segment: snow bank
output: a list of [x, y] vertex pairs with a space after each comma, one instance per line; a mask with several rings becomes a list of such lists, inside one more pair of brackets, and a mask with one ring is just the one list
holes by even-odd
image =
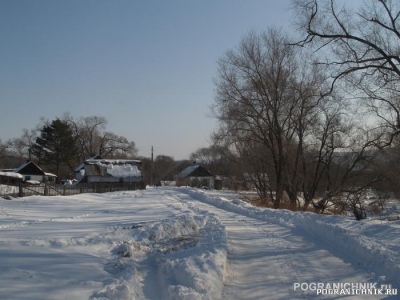
[[[216, 217], [209, 214], [201, 219], [197, 216], [188, 222], [182, 223], [189, 225], [189, 235], [183, 235], [169, 240], [173, 242], [171, 245], [163, 246], [162, 251], [164, 255], [159, 256], [157, 260], [159, 268], [158, 273], [159, 280], [164, 283], [165, 299], [217, 299], [221, 298], [227, 257], [227, 240], [225, 230]], [[187, 250], [178, 254], [170, 251], [177, 247]]]
[[217, 299], [221, 297], [226, 264], [227, 246], [226, 235], [225, 230], [217, 218], [209, 213], [198, 215], [191, 213], [186, 213], [156, 224], [149, 229], [142, 227], [136, 239], [146, 245], [150, 245], [157, 264], [157, 278], [161, 283], [164, 299]]
[[[187, 193], [193, 198], [229, 211], [235, 212], [247, 216], [275, 223], [292, 228], [294, 230], [300, 230], [312, 236], [325, 242], [336, 251], [343, 256], [348, 256], [352, 257], [354, 263], [364, 267], [367, 271], [374, 272], [376, 276], [380, 281], [389, 283], [396, 286], [400, 286], [400, 221], [394, 222], [371, 220], [357, 221], [348, 217], [340, 216], [332, 216], [316, 214], [308, 212], [294, 212], [286, 210], [276, 210], [265, 208], [258, 208], [238, 199], [228, 199], [223, 197], [210, 195], [205, 191], [188, 188], [179, 188], [181, 192]], [[381, 277], [383, 273], [387, 277]]]
[[10, 201], [0, 200], [0, 229], [2, 236], [0, 247], [1, 268], [0, 279], [0, 299], [33, 300], [90, 299], [94, 300], [117, 299], [221, 299], [227, 256], [227, 239], [225, 229], [217, 217], [206, 211], [181, 209], [183, 205], [170, 197], [171, 193], [151, 188], [145, 191], [131, 191], [97, 194], [83, 194], [65, 197], [55, 196], [44, 197], [38, 196], [19, 198]]
[[[141, 288], [141, 282], [146, 279], [158, 282], [159, 294], [165, 299], [217, 299], [221, 298], [227, 255], [227, 249], [226, 234], [224, 228], [216, 217], [208, 212], [200, 215], [192, 213], [184, 213], [160, 221], [148, 223], [141, 223], [115, 228], [113, 235], [119, 237], [124, 236], [124, 240], [120, 240], [112, 250], [116, 260], [108, 262], [107, 272], [115, 274], [116, 279], [100, 290], [94, 293], [90, 299], [139, 299], [144, 298]], [[140, 274], [144, 268], [146, 274]]]

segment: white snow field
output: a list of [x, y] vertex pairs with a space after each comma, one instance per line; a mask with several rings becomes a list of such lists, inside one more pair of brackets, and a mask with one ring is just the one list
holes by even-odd
[[[66, 197], [28, 197], [9, 200], [0, 199], [0, 299], [150, 299], [154, 300], [171, 299], [391, 299], [400, 299], [399, 295], [385, 295], [400, 287], [400, 222], [375, 219], [357, 221], [350, 217], [318, 215], [312, 213], [256, 208], [238, 199], [237, 194], [227, 191], [213, 191], [188, 188], [160, 187], [139, 191], [119, 192], [100, 194], [83, 194]], [[334, 294], [318, 295], [317, 287], [329, 288], [336, 284]], [[381, 285], [392, 285], [390, 290], [380, 290]], [[374, 295], [356, 295], [360, 292], [374, 292]], [[357, 289], [370, 286], [369, 291]]]

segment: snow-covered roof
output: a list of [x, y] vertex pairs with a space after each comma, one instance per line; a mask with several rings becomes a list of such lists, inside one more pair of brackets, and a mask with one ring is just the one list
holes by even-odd
[[45, 172], [46, 177], [47, 176], [56, 177], [58, 176], [52, 173]]
[[136, 165], [141, 164], [141, 161], [139, 160], [121, 159], [87, 159], [85, 162], [85, 164], [96, 164], [101, 163], [99, 164], [104, 164], [109, 165], [107, 164], [120, 165], [125, 165], [127, 164], [132, 165]]
[[44, 172], [38, 165], [31, 161], [27, 161], [27, 162], [18, 167], [14, 169], [14, 172], [19, 173], [23, 171], [24, 169], [30, 165], [31, 165], [30, 168], [31, 171], [35, 169], [37, 170], [40, 175], [44, 175]]
[[138, 165], [142, 164], [140, 160], [119, 159], [103, 159], [99, 156], [97, 155], [92, 157], [91, 157], [74, 169], [75, 172], [78, 172], [84, 169], [85, 164], [94, 164], [98, 163], [105, 164], [111, 164], [116, 165], [121, 164]]
[[195, 177], [212, 177], [213, 175], [206, 169], [200, 165], [193, 165], [188, 167], [182, 171], [177, 175], [178, 178]]
[[[83, 169], [84, 169], [85, 163], [84, 161], [83, 163], [82, 163], [77, 167], [74, 169], [74, 172], [78, 172]], [[101, 159], [102, 158], [98, 155], [94, 156], [93, 156], [88, 159], [89, 160], [99, 158], [97, 159]]]
[[141, 178], [141, 173], [136, 165], [126, 164], [113, 164], [111, 163], [105, 164], [98, 161], [94, 163], [86, 163], [84, 171], [85, 176], [96, 177], [100, 176], [105, 178], [109, 177], [122, 178]]
[[111, 176], [120, 178], [137, 177], [141, 177], [141, 173], [135, 165], [123, 164], [125, 165], [120, 165], [108, 164], [110, 165], [106, 165], [107, 169], [107, 174], [111, 175]]
[[186, 168], [178, 174], [178, 178], [183, 178], [187, 177], [187, 176], [199, 167], [201, 166], [197, 165], [193, 165], [191, 166], [190, 166]]
[[192, 165], [186, 168], [177, 175], [177, 178], [196, 177], [213, 177], [213, 174], [212, 174], [206, 169], [202, 166], [200, 165]]
[[23, 164], [19, 167], [15, 169], [14, 168], [14, 172], [18, 172], [17, 173], [27, 166], [27, 165], [31, 163], [29, 160], [28, 162], [27, 162]]
[[23, 179], [23, 176], [21, 174], [14, 172], [0, 172], [0, 176], [10, 177], [12, 178]]

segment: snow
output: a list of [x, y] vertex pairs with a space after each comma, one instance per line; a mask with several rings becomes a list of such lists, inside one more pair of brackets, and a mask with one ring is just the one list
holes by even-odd
[[[16, 198], [11, 201], [0, 200], [0, 230], [2, 238], [0, 242], [0, 299], [238, 299], [332, 299], [336, 297], [316, 295], [313, 291], [294, 291], [293, 284], [297, 282], [377, 282], [391, 285], [395, 288], [400, 287], [400, 221], [374, 218], [356, 222], [352, 217], [319, 215], [311, 213], [256, 208], [238, 199], [235, 192], [169, 187], [160, 187], [137, 191], [41, 197], [37, 196]], [[363, 296], [362, 299], [382, 299], [377, 296]]]
[[41, 184], [40, 181], [36, 180], [27, 180], [24, 182], [32, 185], [40, 185]]
[[78, 181], [75, 179], [68, 179], [61, 182], [65, 182], [62, 184], [68, 187], [71, 187], [75, 185]]
[[191, 166], [190, 166], [186, 168], [177, 175], [178, 178], [184, 178], [186, 177], [199, 167], [199, 165], [193, 165]]
[[127, 164], [136, 165], [141, 164], [141, 162], [140, 160], [122, 159], [100, 159], [90, 158], [86, 160], [85, 163], [92, 163], [111, 164]]
[[102, 166], [106, 166], [107, 168], [107, 174], [108, 174], [114, 177], [124, 178], [133, 177], [141, 177], [141, 173], [135, 165], [131, 165], [127, 164], [119, 165], [107, 164], [109, 165], [100, 165]]
[[11, 177], [9, 178], [23, 179], [23, 176], [21, 174], [14, 172], [0, 172], [0, 176]]
[[57, 175], [53, 174], [54, 173], [44, 172], [45, 175], [51, 177], [57, 177]]
[[[11, 195], [17, 194], [19, 190], [19, 187], [17, 186], [6, 185], [0, 184], [0, 202], [1, 200], [2, 195], [5, 195], [2, 197], [5, 197], [7, 199], [11, 199]], [[1, 204], [0, 206], [1, 208]]]

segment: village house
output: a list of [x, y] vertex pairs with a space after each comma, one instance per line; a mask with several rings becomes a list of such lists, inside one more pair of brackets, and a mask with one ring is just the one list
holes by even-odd
[[[11, 178], [20, 178], [24, 183], [38, 184], [46, 182], [55, 182], [57, 176], [51, 173], [45, 172], [37, 165], [31, 161], [27, 161], [27, 162], [18, 167], [14, 169], [4, 169], [0, 171], [3, 173], [9, 173]], [[19, 174], [21, 176], [16, 176], [15, 174]]]
[[[75, 177], [75, 179], [79, 182], [83, 180], [84, 180], [85, 168], [85, 162], [84, 162], [79, 165], [79, 166], [74, 169]], [[99, 155], [97, 155], [89, 158], [88, 160], [98, 159], [102, 159], [103, 158]]]
[[176, 178], [176, 182], [177, 186], [182, 186], [182, 185], [194, 187], [205, 188], [209, 188], [214, 189], [215, 177], [207, 170], [203, 167], [199, 165], [193, 165], [186, 168], [178, 174]]
[[76, 179], [78, 184], [82, 182], [91, 183], [139, 183], [142, 181], [141, 172], [138, 167], [142, 162], [138, 160], [118, 159], [104, 159], [95, 157], [88, 159], [82, 164], [75, 169]]

